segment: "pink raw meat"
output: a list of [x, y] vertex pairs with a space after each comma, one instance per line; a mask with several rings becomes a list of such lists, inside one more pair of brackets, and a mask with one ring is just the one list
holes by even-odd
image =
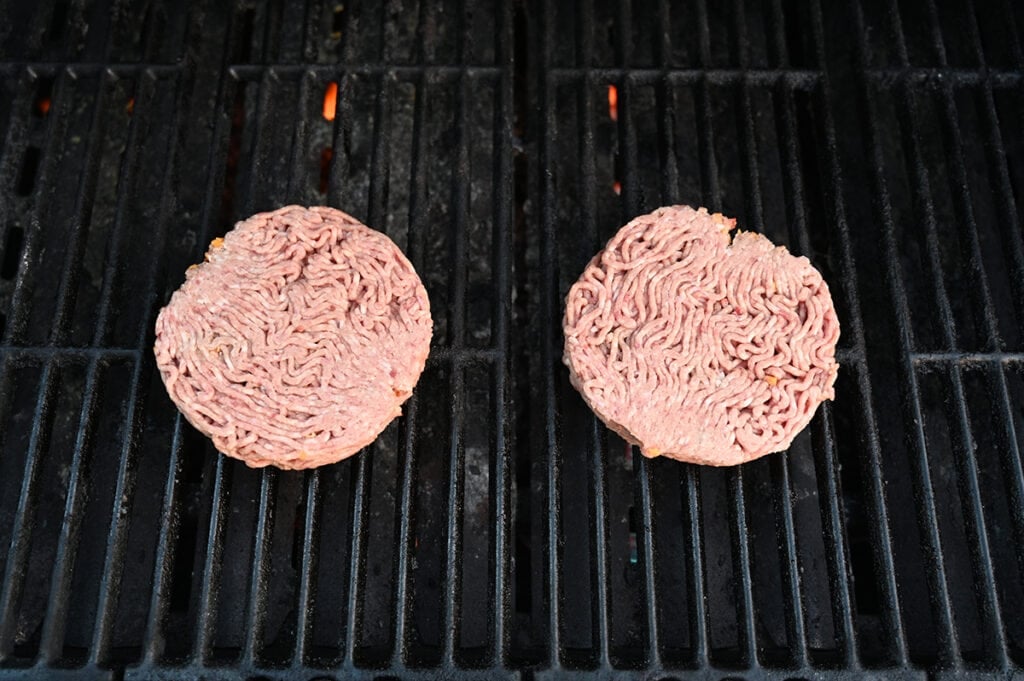
[[254, 467], [273, 465], [287, 469], [309, 468], [342, 460], [369, 444], [399, 414], [425, 366], [432, 332], [428, 295], [409, 261], [386, 235], [366, 227], [346, 213], [330, 208], [289, 206], [272, 212], [257, 214], [240, 223], [221, 240], [213, 241], [205, 263], [189, 268], [185, 282], [157, 317], [155, 348], [157, 364], [169, 395], [192, 425], [212, 439], [217, 449]]
[[833, 399], [838, 366], [834, 355], [840, 327], [826, 282], [805, 257], [796, 257], [757, 233], [740, 233], [729, 243], [735, 220], [677, 205], [636, 218], [620, 230], [590, 263], [568, 294], [563, 326], [565, 335], [564, 357], [573, 384], [602, 421], [650, 457], [661, 455], [684, 461], [712, 465], [734, 465], [788, 448], [824, 399]]

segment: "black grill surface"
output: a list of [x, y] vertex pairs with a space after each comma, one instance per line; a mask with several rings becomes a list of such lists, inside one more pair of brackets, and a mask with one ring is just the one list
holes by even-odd
[[[1024, 674], [1024, 254], [1021, 215], [1024, 187], [1024, 3], [901, 1], [474, 2], [470, 0], [195, 2], [44, 0], [8, 5], [0, 18], [0, 678], [571, 678], [593, 671], [636, 678], [851, 678]], [[288, 203], [337, 205], [387, 233], [408, 253], [428, 288], [436, 324], [431, 360], [405, 413], [360, 457], [312, 472], [255, 471], [221, 456], [176, 413], [157, 376], [151, 351], [154, 316], [210, 241], [247, 215]], [[562, 297], [594, 252], [631, 216], [675, 202], [706, 205], [812, 259], [831, 286], [843, 327], [836, 401], [823, 407], [789, 452], [725, 471], [643, 459], [599, 423], [571, 387], [560, 359]], [[332, 82], [338, 86], [337, 115], [327, 121], [323, 101]]]

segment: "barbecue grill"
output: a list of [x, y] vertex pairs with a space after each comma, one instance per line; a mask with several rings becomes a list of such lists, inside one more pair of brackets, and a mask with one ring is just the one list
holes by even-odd
[[[640, 679], [1020, 677], [1024, 672], [1024, 253], [1019, 206], [1024, 199], [1024, 4], [1001, 1], [717, 2], [339, 1], [159, 3], [51, 0], [7, 6], [0, 39], [0, 678], [520, 678], [572, 678], [594, 672]], [[210, 241], [249, 214], [290, 203], [335, 205], [392, 236], [415, 264], [430, 294], [436, 333], [426, 371], [404, 413], [365, 454], [309, 473], [254, 470], [221, 456], [179, 416], [160, 383], [151, 351], [154, 316]], [[645, 459], [602, 426], [571, 387], [561, 361], [561, 300], [592, 254], [630, 217], [673, 202], [708, 206], [812, 259], [831, 286], [843, 327], [837, 393], [786, 453], [726, 470]]]

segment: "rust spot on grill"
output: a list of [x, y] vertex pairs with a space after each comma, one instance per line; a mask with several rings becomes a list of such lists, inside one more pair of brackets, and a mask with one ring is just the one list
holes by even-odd
[[134, 97], [130, 97], [126, 105], [125, 110], [128, 115], [132, 115], [134, 113], [135, 99]]

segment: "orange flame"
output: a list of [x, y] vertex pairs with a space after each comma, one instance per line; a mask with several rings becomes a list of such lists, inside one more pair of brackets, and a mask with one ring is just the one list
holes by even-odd
[[335, 119], [337, 102], [338, 86], [336, 82], [330, 82], [326, 88], [323, 101], [322, 114], [327, 121], [332, 121]]
[[609, 116], [612, 121], [618, 121], [618, 96], [617, 87], [613, 85], [608, 85], [608, 92]]
[[127, 113], [130, 115], [133, 114], [134, 110], [135, 102], [135, 98], [131, 97], [128, 101], [125, 108]]
[[618, 180], [613, 183], [613, 190], [616, 195], [621, 195], [621, 188], [622, 190], [621, 184]]
[[49, 97], [44, 97], [39, 100], [37, 104], [37, 110], [40, 116], [46, 116], [51, 108], [51, 101]]

